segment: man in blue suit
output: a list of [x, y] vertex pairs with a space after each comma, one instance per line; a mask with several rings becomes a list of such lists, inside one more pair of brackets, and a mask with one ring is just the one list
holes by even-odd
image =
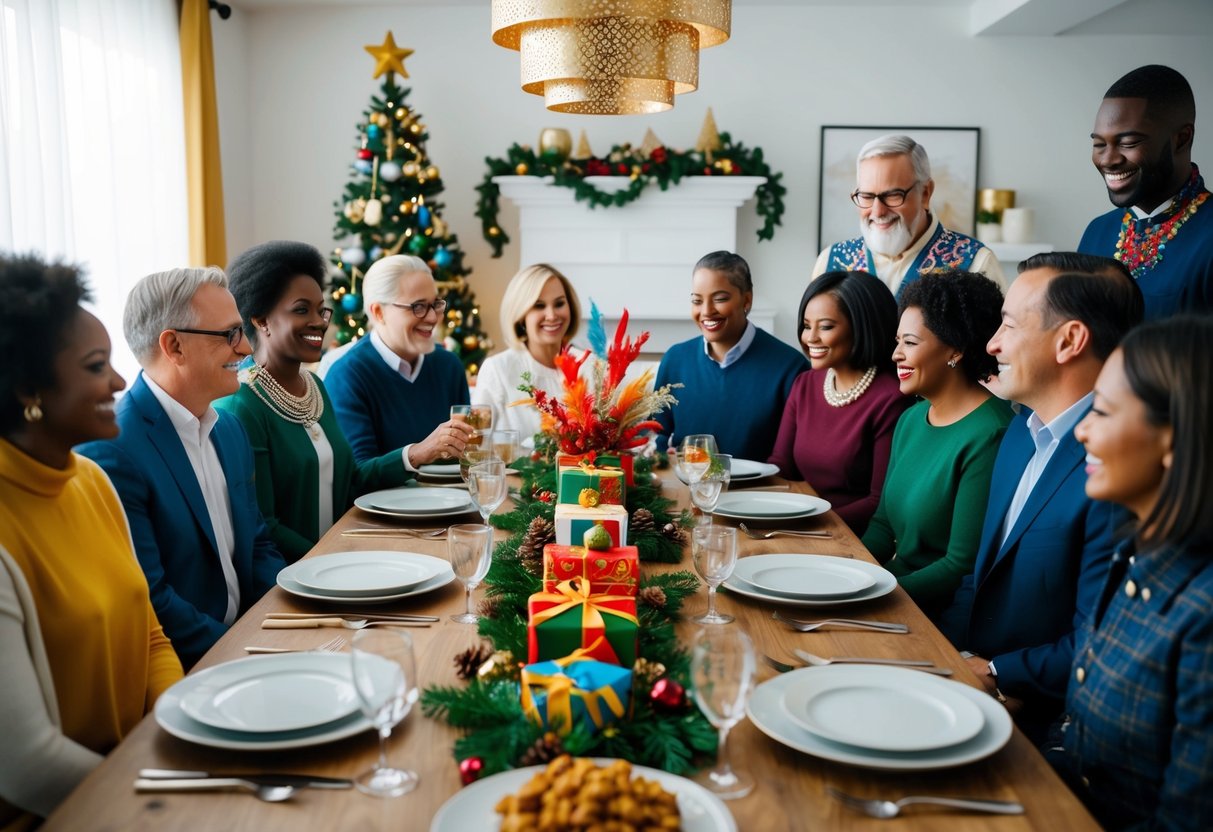
[[238, 390], [237, 367], [251, 351], [243, 335], [239, 313], [221, 269], [177, 269], [144, 277], [131, 291], [124, 311], [123, 334], [144, 369], [116, 409], [120, 433], [117, 439], [87, 443], [77, 450], [102, 465], [117, 489], [131, 528], [135, 550], [149, 584], [154, 609], [187, 670], [219, 639], [235, 619], [272, 587], [284, 562], [269, 536], [256, 502], [252, 449], [238, 419], [213, 408], [211, 402]]
[[1046, 253], [1024, 261], [1004, 300], [1001, 326], [988, 344], [988, 351], [999, 359], [999, 374], [988, 384], [995, 394], [1021, 404], [1021, 410], [1006, 431], [995, 464], [983, 531], [974, 571], [965, 578], [952, 603], [940, 618], [941, 629], [967, 656], [969, 664], [989, 692], [1005, 702], [1029, 737], [1041, 741], [1048, 724], [1061, 712], [1073, 658], [1074, 633], [1094, 607], [1108, 567], [1122, 513], [1111, 504], [1092, 501], [1085, 495], [1085, 454], [1072, 429], [1091, 407], [1094, 383], [1103, 364], [1122, 336], [1142, 319], [1142, 294], [1121, 264], [1106, 258], [1070, 253]]

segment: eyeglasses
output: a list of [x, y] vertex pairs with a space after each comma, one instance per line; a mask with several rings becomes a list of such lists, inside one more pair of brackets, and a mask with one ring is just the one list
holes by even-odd
[[421, 301], [410, 304], [404, 304], [391, 301], [389, 305], [399, 308], [408, 309], [418, 318], [424, 318], [431, 309], [437, 314], [441, 315], [447, 306], [447, 300], [440, 298], [432, 302], [427, 302]]
[[901, 189], [892, 189], [879, 193], [864, 192], [857, 190], [850, 195], [851, 199], [855, 205], [861, 208], [871, 208], [877, 199], [885, 206], [891, 208], [899, 207], [904, 204], [907, 195], [915, 189], [919, 183], [915, 182], [909, 188]]
[[240, 342], [243, 333], [243, 329], [241, 325], [237, 325], [231, 328], [222, 330], [213, 330], [182, 328], [175, 328], [174, 331], [181, 333], [198, 334], [225, 338], [230, 347], [235, 348]]

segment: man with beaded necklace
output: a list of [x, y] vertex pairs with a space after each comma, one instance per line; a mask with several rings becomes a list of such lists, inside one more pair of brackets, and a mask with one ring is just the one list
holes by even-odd
[[1146, 320], [1168, 317], [1182, 311], [1205, 313], [1213, 312], [1213, 203], [1190, 153], [1194, 136], [1195, 104], [1191, 86], [1180, 73], [1166, 66], [1148, 65], [1129, 72], [1107, 90], [1097, 114], [1092, 137], [1092, 161], [1102, 176], [1115, 209], [1091, 221], [1078, 246], [1080, 252], [1114, 257], [1128, 267], [1144, 294]]

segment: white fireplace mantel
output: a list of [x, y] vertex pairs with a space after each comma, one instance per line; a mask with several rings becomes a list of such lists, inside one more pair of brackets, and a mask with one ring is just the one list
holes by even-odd
[[[650, 185], [637, 201], [621, 207], [592, 208], [586, 203], [576, 201], [572, 189], [553, 185], [551, 177], [503, 176], [493, 177], [503, 196], [519, 206], [520, 265], [549, 262], [573, 282], [588, 317], [589, 300], [594, 299], [608, 325], [608, 332], [625, 307], [629, 310], [631, 333], [647, 330], [652, 334], [647, 349], [658, 353], [698, 332], [689, 317], [689, 291], [692, 266], [702, 255], [715, 250], [736, 250], [737, 211], [767, 179], [741, 176], [688, 177], [665, 191]], [[602, 190], [619, 190], [630, 184], [626, 177], [591, 177], [587, 180]], [[775, 310], [754, 309], [750, 316], [759, 327], [772, 330]]]

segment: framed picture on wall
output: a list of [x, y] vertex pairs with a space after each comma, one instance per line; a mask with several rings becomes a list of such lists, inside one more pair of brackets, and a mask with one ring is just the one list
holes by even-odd
[[930, 203], [932, 212], [946, 228], [972, 235], [975, 229], [976, 186], [979, 160], [980, 127], [905, 127], [824, 125], [821, 136], [818, 243], [818, 250], [839, 241], [856, 237], [860, 234], [858, 210], [849, 197], [856, 187], [856, 155], [868, 141], [887, 134], [899, 134], [911, 137], [926, 149], [936, 189]]

